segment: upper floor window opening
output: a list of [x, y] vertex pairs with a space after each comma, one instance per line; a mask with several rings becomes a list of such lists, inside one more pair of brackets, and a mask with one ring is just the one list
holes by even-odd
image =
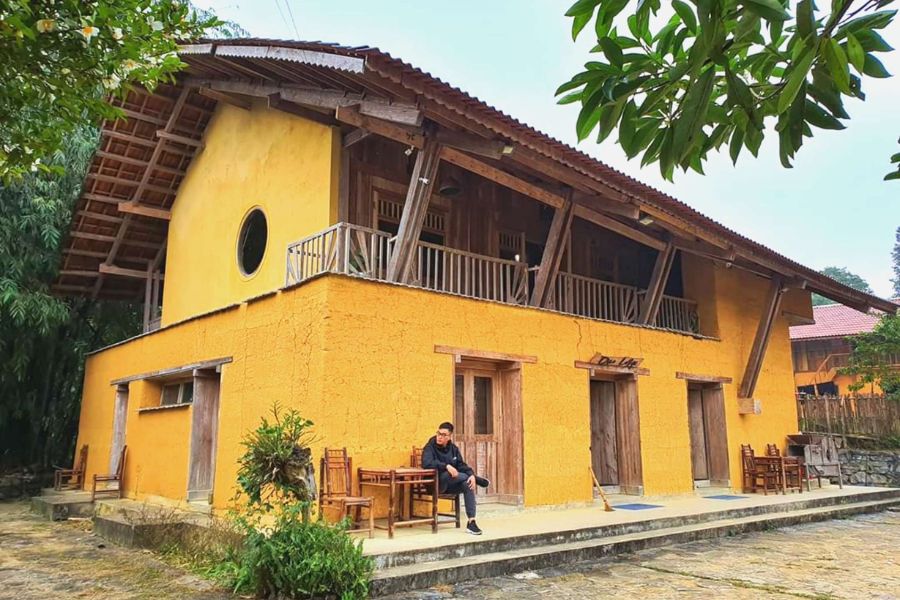
[[246, 216], [241, 226], [238, 240], [237, 255], [238, 265], [242, 274], [246, 276], [252, 275], [257, 271], [263, 260], [267, 244], [268, 230], [266, 216], [260, 208], [254, 208]]

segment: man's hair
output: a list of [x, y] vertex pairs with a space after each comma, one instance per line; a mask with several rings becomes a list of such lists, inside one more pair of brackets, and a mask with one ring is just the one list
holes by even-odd
[[444, 422], [439, 425], [438, 429], [445, 429], [453, 433], [454, 429], [454, 427], [452, 423], [448, 422]]

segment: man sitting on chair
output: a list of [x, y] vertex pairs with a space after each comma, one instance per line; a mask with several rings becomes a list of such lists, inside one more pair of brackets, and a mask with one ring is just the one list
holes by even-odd
[[430, 438], [423, 450], [422, 459], [423, 468], [434, 469], [438, 470], [440, 494], [463, 494], [468, 521], [466, 529], [468, 533], [475, 535], [481, 535], [482, 531], [475, 522], [476, 510], [475, 485], [486, 488], [489, 484], [489, 480], [475, 475], [473, 470], [464, 460], [459, 449], [452, 441], [453, 425], [447, 421], [440, 424], [436, 435]]

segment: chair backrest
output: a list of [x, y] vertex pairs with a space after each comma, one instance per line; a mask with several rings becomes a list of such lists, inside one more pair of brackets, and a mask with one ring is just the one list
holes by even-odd
[[326, 449], [321, 460], [322, 487], [321, 494], [326, 497], [350, 496], [351, 484], [352, 460], [347, 454], [346, 448], [338, 449]]
[[118, 461], [115, 473], [116, 477], [121, 480], [124, 470], [125, 459], [126, 457], [127, 445], [123, 445]]
[[422, 466], [422, 456], [423, 452], [422, 448], [417, 447], [413, 446], [411, 451], [410, 458], [410, 467], [414, 467], [419, 468]]
[[776, 444], [767, 444], [766, 451], [766, 456], [775, 457], [781, 457], [781, 452]]
[[73, 470], [77, 471], [81, 471], [85, 470], [87, 462], [88, 446], [86, 443], [81, 448], [77, 457], [75, 465]]
[[752, 470], [754, 467], [754, 452], [752, 448], [749, 444], [741, 444], [741, 452], [742, 464], [745, 470]]

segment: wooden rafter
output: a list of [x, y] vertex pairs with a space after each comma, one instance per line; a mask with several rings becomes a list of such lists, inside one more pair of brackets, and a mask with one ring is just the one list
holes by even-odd
[[201, 87], [197, 90], [200, 95], [211, 98], [217, 101], [229, 104], [245, 110], [250, 110], [252, 107], [252, 102], [247, 98], [240, 95], [226, 93], [204, 87]]
[[571, 234], [571, 225], [574, 214], [572, 200], [567, 200], [564, 206], [556, 209], [550, 228], [539, 269], [535, 278], [534, 290], [530, 302], [532, 306], [542, 307], [547, 306], [553, 292], [562, 256], [568, 244], [568, 239]]
[[134, 203], [129, 201], [130, 202], [120, 202], [118, 205], [118, 210], [124, 213], [138, 215], [161, 220], [167, 221], [171, 220], [171, 211], [167, 210]]
[[651, 324], [655, 322], [666, 284], [673, 264], [676, 250], [673, 243], [669, 242], [658, 254], [647, 290], [640, 308], [637, 323], [642, 325]]
[[757, 382], [769, 340], [772, 328], [780, 309], [780, 305], [785, 291], [782, 278], [776, 275], [771, 281], [763, 306], [755, 337], [748, 358], [747, 364], [741, 382], [739, 393], [739, 398], [752, 398]]
[[[160, 138], [155, 147], [145, 169], [142, 177], [131, 197], [131, 204], [138, 205], [144, 190], [148, 188], [153, 171], [163, 152], [166, 139], [158, 130], [156, 136]], [[116, 235], [107, 257], [103, 264], [107, 266], [114, 265], [117, 254], [134, 215], [127, 212]], [[173, 107], [162, 133], [166, 133], [173, 130], [191, 92], [191, 88], [183, 87]], [[103, 284], [104, 278], [102, 271], [96, 280], [92, 294], [92, 298], [96, 298]]]
[[397, 234], [387, 271], [388, 280], [407, 284], [411, 277], [411, 270], [416, 254], [416, 248], [425, 218], [428, 204], [435, 182], [441, 154], [441, 145], [431, 138], [426, 138], [424, 146], [418, 153], [408, 189]]
[[615, 219], [586, 206], [580, 205], [575, 205], [574, 210], [575, 216], [617, 233], [622, 236], [628, 238], [657, 250], [663, 250], [666, 246], [666, 242], [650, 234], [627, 225]]
[[284, 100], [281, 94], [276, 93], [268, 96], [267, 101], [269, 108], [290, 114], [328, 126], [333, 126], [338, 125], [336, 121], [331, 115], [320, 112], [312, 108], [308, 108], [296, 103]]

